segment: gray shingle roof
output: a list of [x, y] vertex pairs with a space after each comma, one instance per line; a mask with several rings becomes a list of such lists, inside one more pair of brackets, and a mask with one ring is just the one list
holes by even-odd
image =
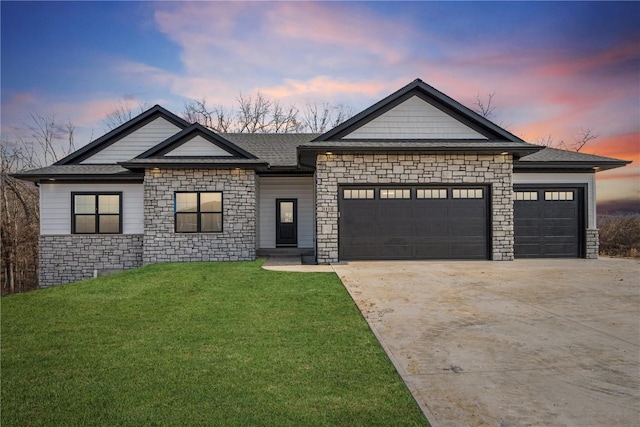
[[270, 166], [279, 167], [286, 166], [293, 167], [297, 167], [297, 147], [301, 144], [308, 143], [319, 135], [311, 133], [305, 134], [298, 133], [288, 134], [264, 134], [232, 133], [223, 133], [222, 136], [247, 151], [270, 164]]
[[548, 147], [545, 148], [535, 153], [520, 158], [514, 165], [515, 168], [532, 168], [536, 167], [545, 168], [549, 168], [553, 167], [558, 168], [597, 168], [600, 170], [605, 170], [623, 166], [632, 162], [628, 161], [590, 154], [564, 150]]
[[389, 141], [364, 141], [352, 140], [311, 142], [318, 134], [228, 134], [222, 136], [247, 151], [257, 156], [259, 159], [221, 158], [197, 158], [159, 157], [144, 159], [132, 159], [119, 165], [101, 164], [87, 164], [54, 165], [13, 174], [18, 178], [35, 181], [43, 179], [85, 179], [89, 178], [127, 180], [140, 180], [143, 175], [127, 169], [121, 165], [133, 168], [151, 167], [155, 165], [194, 166], [260, 167], [268, 163], [270, 167], [298, 168], [297, 150], [316, 152], [324, 150], [392, 151], [396, 148], [400, 151], [420, 150], [437, 151], [473, 151], [480, 152], [510, 150], [524, 154], [513, 166], [517, 169], [536, 168], [575, 169], [588, 169], [597, 168], [605, 170], [623, 166], [631, 162], [606, 157], [551, 148], [545, 148], [531, 154], [527, 154], [541, 147], [526, 143], [503, 141], [499, 142], [477, 141], [411, 141], [407, 140]]

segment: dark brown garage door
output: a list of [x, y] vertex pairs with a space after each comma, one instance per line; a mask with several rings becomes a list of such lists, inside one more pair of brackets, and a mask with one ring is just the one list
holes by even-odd
[[484, 187], [406, 187], [389, 185], [377, 187], [341, 187], [340, 192], [339, 247], [341, 260], [410, 259], [487, 259], [488, 225], [488, 189]]
[[514, 250], [516, 258], [538, 258], [579, 257], [583, 256], [583, 188], [555, 188], [515, 187], [514, 192], [514, 231], [515, 243]]

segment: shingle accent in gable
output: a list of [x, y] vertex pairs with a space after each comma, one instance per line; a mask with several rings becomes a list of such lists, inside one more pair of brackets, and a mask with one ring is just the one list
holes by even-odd
[[413, 96], [418, 96], [457, 119], [486, 136], [488, 139], [505, 141], [520, 142], [524, 141], [466, 107], [419, 79], [417, 79], [334, 128], [316, 138], [315, 141], [323, 141], [341, 139], [346, 135], [366, 123], [367, 123]]
[[219, 147], [235, 157], [251, 159], [257, 157], [250, 152], [238, 146], [221, 135], [216, 133], [197, 123], [191, 125], [180, 132], [160, 143], [136, 157], [139, 158], [149, 158], [163, 156], [174, 149], [191, 140], [194, 136], [199, 135], [213, 144]]
[[90, 157], [126, 136], [134, 132], [159, 117], [161, 117], [181, 129], [186, 128], [190, 124], [183, 119], [158, 105], [156, 105], [151, 108], [106, 134], [72, 153], [54, 164], [59, 165], [76, 164]]

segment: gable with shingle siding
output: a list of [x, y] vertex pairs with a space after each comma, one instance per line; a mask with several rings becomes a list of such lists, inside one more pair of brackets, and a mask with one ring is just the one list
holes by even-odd
[[154, 120], [140, 128], [124, 136], [107, 147], [99, 151], [81, 162], [83, 164], [112, 164], [130, 159], [137, 156], [177, 133], [181, 131], [182, 129], [162, 117], [157, 117]]

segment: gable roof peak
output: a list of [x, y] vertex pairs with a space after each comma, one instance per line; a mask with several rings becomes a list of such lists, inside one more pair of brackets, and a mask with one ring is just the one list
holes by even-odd
[[185, 120], [157, 104], [126, 122], [113, 129], [95, 140], [65, 157], [54, 164], [59, 165], [72, 164], [84, 160], [112, 143], [158, 117], [163, 118], [181, 129], [187, 128], [190, 124]]
[[328, 141], [334, 139], [340, 139], [351, 131], [356, 129], [391, 108], [399, 102], [414, 94], [430, 100], [439, 105], [474, 124], [496, 138], [508, 141], [524, 143], [524, 141], [465, 106], [421, 80], [417, 78], [408, 84], [334, 128], [317, 137], [314, 141]]
[[193, 123], [186, 127], [181, 131], [137, 156], [136, 159], [144, 159], [159, 156], [163, 156], [185, 143], [195, 135], [200, 135], [213, 144], [228, 152], [231, 156], [249, 159], [257, 159], [255, 155], [241, 148], [224, 137], [199, 123]]

